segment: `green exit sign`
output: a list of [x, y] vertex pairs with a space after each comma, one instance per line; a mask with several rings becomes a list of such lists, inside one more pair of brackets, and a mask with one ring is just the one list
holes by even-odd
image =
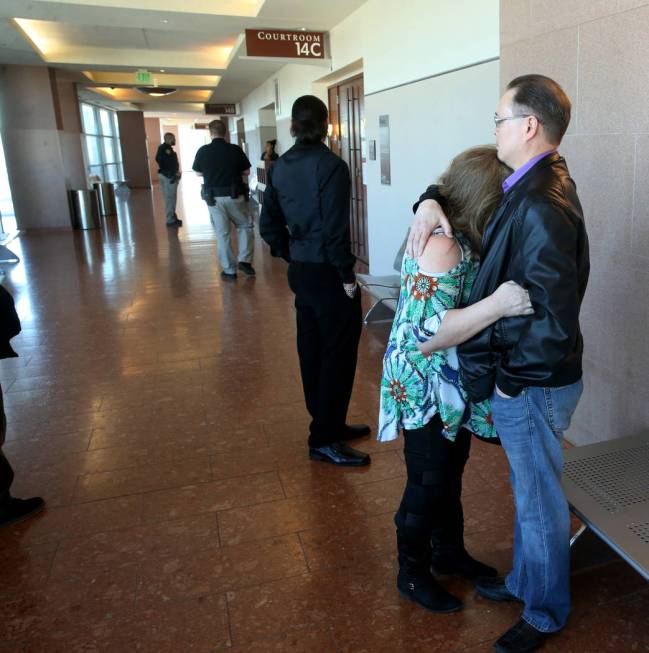
[[136, 82], [141, 83], [150, 83], [151, 81], [151, 74], [149, 71], [145, 70], [138, 70], [136, 73]]

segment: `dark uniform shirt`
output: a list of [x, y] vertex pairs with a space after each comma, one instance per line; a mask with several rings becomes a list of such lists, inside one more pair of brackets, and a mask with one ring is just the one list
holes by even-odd
[[10, 293], [2, 286], [0, 286], [0, 359], [17, 356], [10, 344], [10, 339], [19, 334], [21, 330], [21, 326], [20, 321], [15, 309], [14, 301]]
[[162, 143], [158, 148], [155, 159], [159, 167], [159, 173], [168, 178], [172, 179], [178, 176], [179, 168], [179, 164], [177, 155], [170, 144]]
[[260, 235], [271, 246], [271, 254], [292, 261], [315, 263], [327, 263], [335, 267], [344, 283], [352, 283], [355, 279], [353, 268], [356, 260], [351, 251], [350, 224], [350, 200], [351, 180], [347, 164], [323, 144], [296, 144], [281, 157], [269, 171], [260, 220]]
[[203, 174], [204, 184], [207, 188], [226, 189], [231, 188], [233, 184], [239, 184], [243, 193], [242, 173], [250, 168], [251, 164], [244, 152], [238, 145], [228, 143], [222, 138], [214, 138], [210, 144], [202, 146], [197, 152], [193, 166], [193, 170]]

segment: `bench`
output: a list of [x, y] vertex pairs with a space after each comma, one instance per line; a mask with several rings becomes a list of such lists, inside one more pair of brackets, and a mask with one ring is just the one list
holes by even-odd
[[393, 266], [397, 273], [393, 275], [377, 276], [369, 274], [357, 274], [356, 277], [361, 287], [374, 301], [364, 318], [364, 324], [392, 321], [397, 307], [400, 290], [400, 278], [401, 268], [409, 231], [396, 255]]
[[583, 525], [571, 540], [571, 548], [586, 531], [590, 530], [611, 548], [645, 578], [649, 581], [649, 434], [576, 447], [566, 450], [562, 484], [572, 512], [582, 521]]

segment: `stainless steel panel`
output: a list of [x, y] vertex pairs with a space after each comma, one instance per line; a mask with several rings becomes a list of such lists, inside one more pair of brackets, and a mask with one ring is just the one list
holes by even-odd
[[563, 486], [572, 510], [595, 532], [649, 580], [649, 434], [572, 448], [565, 452]]

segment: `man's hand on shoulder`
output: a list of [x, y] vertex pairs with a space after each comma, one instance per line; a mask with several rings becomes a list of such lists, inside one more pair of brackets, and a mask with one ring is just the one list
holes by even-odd
[[453, 237], [453, 232], [449, 221], [438, 202], [431, 199], [427, 199], [420, 202], [412, 225], [410, 231], [406, 247], [406, 253], [412, 258], [417, 258], [422, 254], [430, 236], [436, 227], [441, 226], [448, 237]]

